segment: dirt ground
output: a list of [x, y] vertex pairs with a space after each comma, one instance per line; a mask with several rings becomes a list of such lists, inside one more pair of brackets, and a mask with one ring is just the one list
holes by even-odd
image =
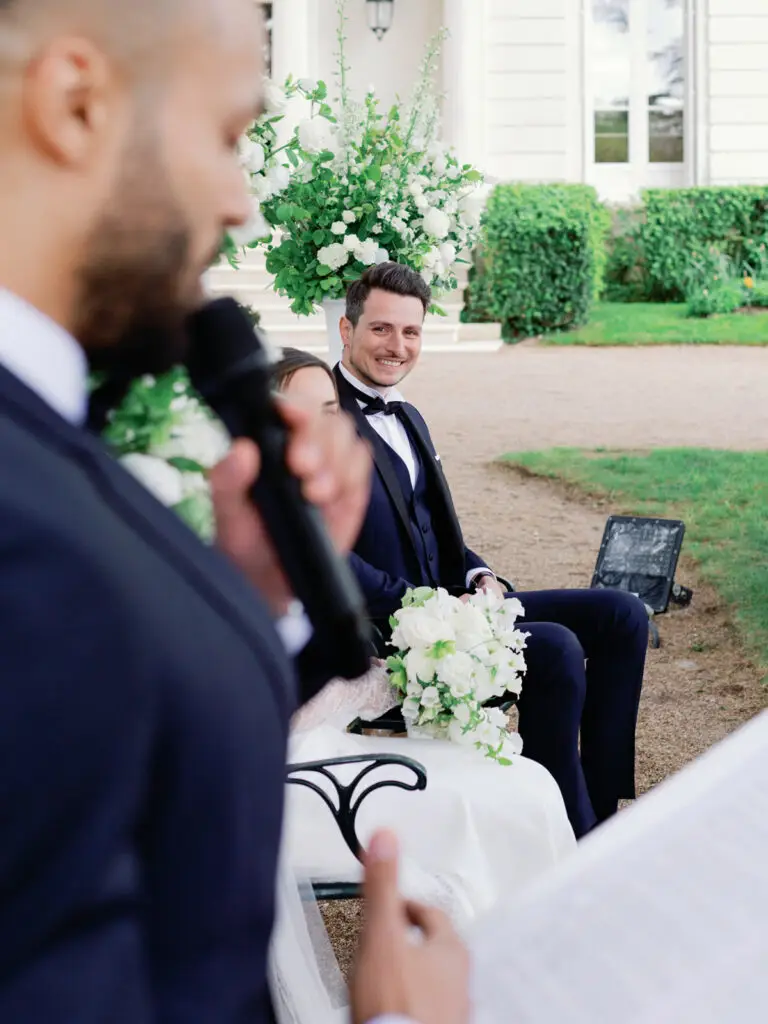
[[[401, 390], [424, 412], [443, 461], [468, 543], [521, 589], [588, 586], [606, 518], [616, 510], [599, 501], [577, 498], [559, 485], [526, 477], [493, 461], [504, 452], [566, 446], [636, 449], [679, 445], [747, 450], [768, 448], [768, 349], [698, 347], [617, 349], [547, 348], [525, 344], [487, 355], [428, 354]], [[638, 787], [642, 793], [698, 755], [768, 704], [760, 673], [744, 655], [735, 632], [714, 591], [699, 580], [695, 567], [683, 556], [676, 578], [695, 590], [692, 606], [658, 617], [662, 648], [649, 651], [637, 741]], [[360, 906], [331, 907], [327, 917], [342, 966], [347, 966], [359, 925]]]

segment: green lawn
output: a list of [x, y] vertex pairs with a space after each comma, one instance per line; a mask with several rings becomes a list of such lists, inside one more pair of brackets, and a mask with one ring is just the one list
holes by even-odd
[[616, 513], [682, 518], [687, 525], [683, 550], [697, 559], [703, 575], [712, 582], [730, 607], [750, 651], [764, 668], [768, 669], [768, 452], [741, 453], [702, 449], [659, 449], [644, 455], [600, 450], [553, 449], [548, 451], [510, 454], [503, 459], [537, 475], [566, 480], [588, 493], [609, 497]]
[[597, 303], [593, 309], [589, 323], [583, 327], [567, 332], [544, 335], [544, 344], [598, 346], [681, 344], [709, 344], [768, 345], [768, 313], [752, 314], [738, 313], [701, 318], [690, 318], [685, 315], [686, 304], [663, 303]]

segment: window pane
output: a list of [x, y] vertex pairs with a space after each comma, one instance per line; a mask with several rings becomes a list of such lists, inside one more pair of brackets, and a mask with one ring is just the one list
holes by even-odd
[[684, 119], [683, 115], [685, 82], [684, 51], [684, 0], [647, 0], [649, 7], [649, 58], [651, 81], [649, 96], [649, 161], [678, 163], [684, 160]]
[[628, 116], [631, 79], [629, 21], [629, 0], [592, 0], [593, 42], [591, 57], [591, 70], [594, 80], [595, 163], [625, 163], [629, 161]]

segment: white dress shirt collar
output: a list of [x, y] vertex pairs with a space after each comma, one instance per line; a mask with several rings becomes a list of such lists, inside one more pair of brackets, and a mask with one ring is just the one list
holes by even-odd
[[86, 419], [88, 392], [88, 364], [82, 348], [66, 330], [31, 305], [6, 290], [0, 289], [0, 363], [66, 420], [80, 426]]
[[403, 396], [395, 387], [375, 388], [366, 385], [357, 378], [340, 362], [339, 369], [342, 375], [347, 381], [352, 386], [364, 395], [374, 398], [378, 397], [382, 399], [386, 402], [393, 401], [405, 401]]

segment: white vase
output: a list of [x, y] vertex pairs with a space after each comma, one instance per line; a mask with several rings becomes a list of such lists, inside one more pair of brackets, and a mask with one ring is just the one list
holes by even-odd
[[339, 326], [341, 318], [345, 315], [346, 299], [325, 299], [322, 304], [326, 319], [326, 324], [328, 351], [329, 356], [328, 361], [331, 366], [335, 366], [341, 359], [342, 351], [342, 340]]

